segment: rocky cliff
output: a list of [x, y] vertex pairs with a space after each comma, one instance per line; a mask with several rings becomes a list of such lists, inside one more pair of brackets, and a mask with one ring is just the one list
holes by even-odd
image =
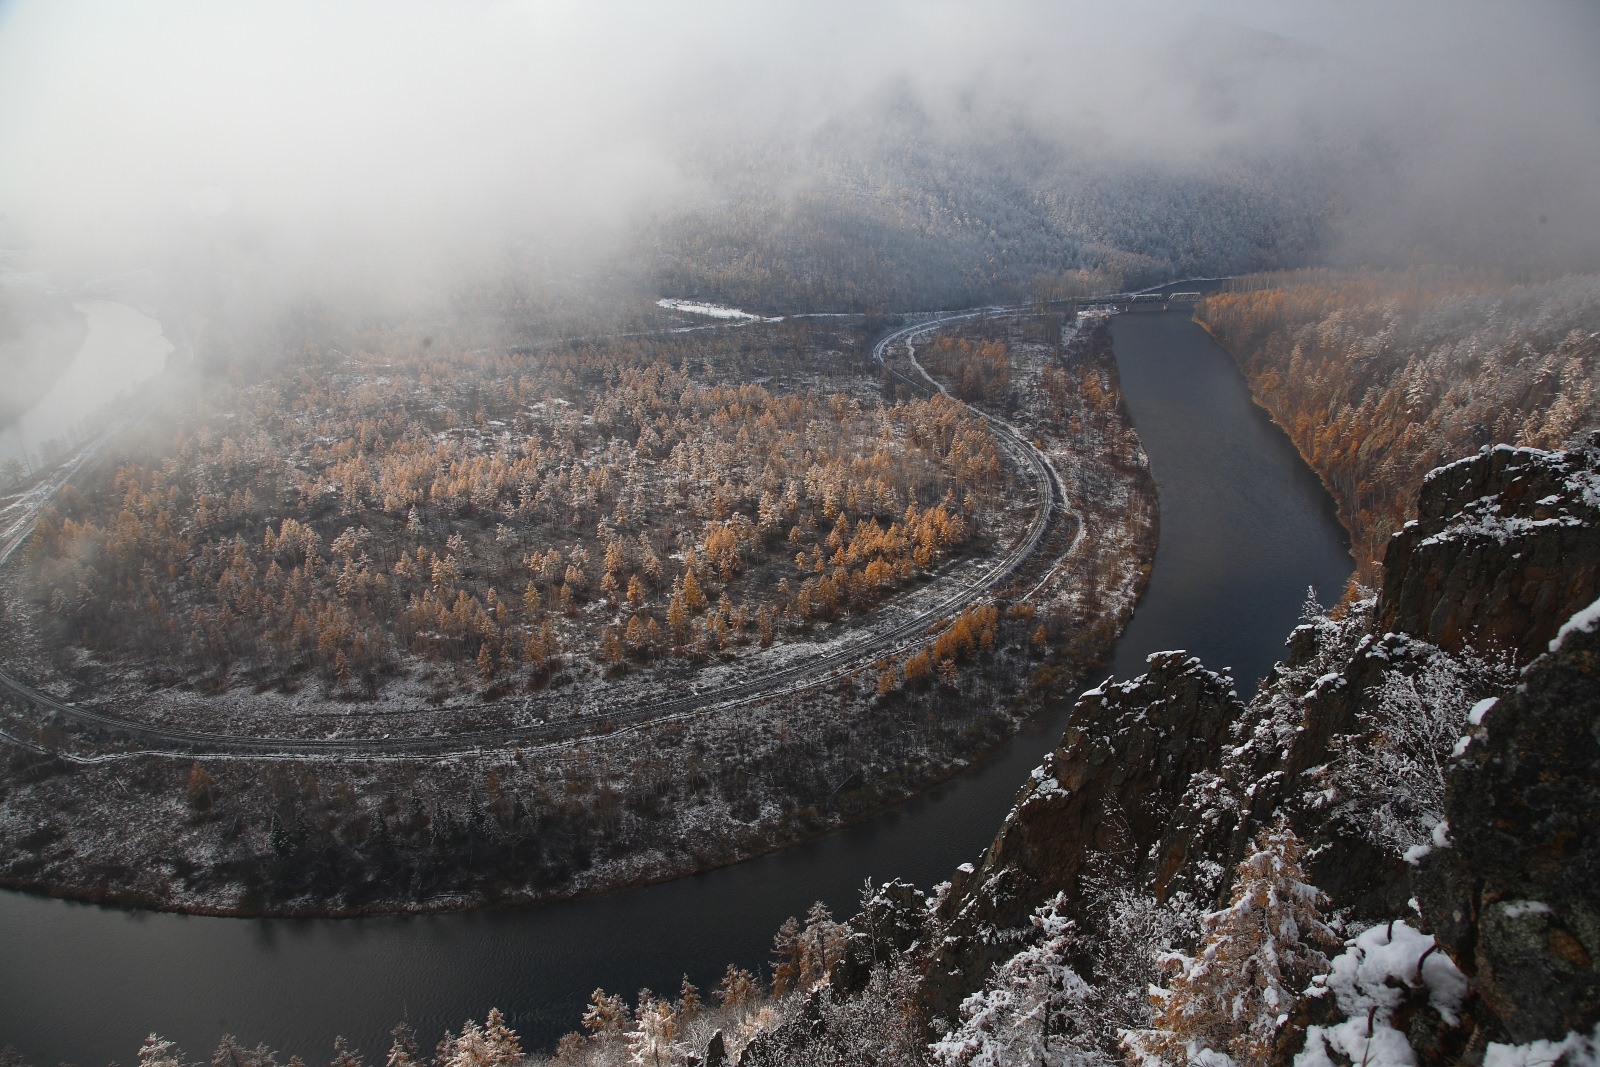
[[1600, 603], [1593, 605], [1548, 653], [1528, 665], [1519, 687], [1477, 712], [1470, 738], [1449, 772], [1447, 795], [1448, 841], [1422, 860], [1416, 887], [1421, 909], [1445, 949], [1474, 980], [1478, 993], [1514, 1042], [1527, 1042], [1587, 1030], [1600, 1016], [1600, 631]]
[[1417, 516], [1392, 538], [1384, 562], [1383, 589], [1377, 616], [1378, 631], [1406, 632], [1452, 651], [1465, 645], [1513, 650], [1524, 664], [1542, 652], [1561, 623], [1600, 595], [1600, 476], [1594, 448], [1557, 452], [1500, 446], [1428, 474], [1418, 495]]
[[1495, 448], [1435, 471], [1422, 490], [1417, 519], [1393, 537], [1386, 559], [1382, 592], [1294, 630], [1285, 655], [1248, 706], [1234, 696], [1231, 681], [1180, 652], [1157, 653], [1142, 678], [1103, 686], [1080, 697], [1061, 743], [1025, 785], [997, 837], [977, 865], [963, 865], [937, 910], [944, 932], [924, 975], [924, 1000], [936, 1017], [953, 1018], [957, 1005], [1028, 938], [1028, 915], [1058, 893], [1082, 925], [1095, 922], [1087, 891], [1092, 877], [1115, 870], [1162, 898], [1182, 890], [1208, 905], [1227, 892], [1230, 872], [1259, 828], [1283, 814], [1307, 846], [1307, 872], [1346, 921], [1357, 927], [1408, 915], [1416, 893], [1445, 950], [1479, 983], [1470, 1038], [1455, 1037], [1432, 1047], [1482, 1049], [1486, 1040], [1559, 1038], [1600, 1019], [1600, 684], [1596, 636], [1579, 629], [1527, 668], [1521, 686], [1494, 705], [1448, 781], [1449, 834], [1455, 844], [1429, 858], [1423, 880], [1392, 848], [1380, 847], [1328, 780], [1327, 767], [1345, 750], [1382, 741], [1370, 709], [1385, 678], [1416, 676], [1440, 649], [1510, 650], [1521, 664], [1542, 653], [1566, 619], [1600, 594], [1600, 447], [1564, 452]]

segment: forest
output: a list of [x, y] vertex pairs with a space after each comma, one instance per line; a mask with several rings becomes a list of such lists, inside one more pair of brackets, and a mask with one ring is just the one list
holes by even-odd
[[[117, 713], [157, 724], [310, 737], [438, 734], [513, 726], [739, 680], [746, 664], [799, 662], [968, 582], [1033, 519], [1036, 506], [977, 415], [923, 383], [903, 345], [883, 371], [864, 374], [854, 334], [802, 323], [448, 355], [455, 363], [508, 368], [501, 378], [441, 374], [447, 341], [337, 343], [308, 365], [185, 399], [178, 427], [136, 436], [56, 504], [6, 588], [6, 663], [63, 698], [121, 699]], [[0, 799], [7, 884], [45, 885], [91, 899], [243, 914], [421, 910], [590, 892], [680, 875], [761, 852], [863, 817], [961, 770], [1096, 664], [1132, 609], [1154, 547], [1155, 500], [1144, 454], [1123, 407], [1104, 326], [1064, 324], [1058, 315], [1002, 315], [914, 345], [948, 384], [1012, 419], [1049, 458], [1068, 497], [1036, 553], [989, 598], [939, 616], [901, 651], [873, 654], [811, 687], [637, 730], [587, 724], [566, 743], [469, 751], [449, 758], [294, 762], [149, 756], [1, 705], [7, 731], [37, 746], [14, 754]], [[58, 634], [65, 652], [31, 643]]]
[[780, 142], [754, 138], [696, 154], [683, 165], [711, 191], [707, 204], [661, 209], [640, 219], [638, 240], [626, 252], [659, 291], [776, 312], [928, 308], [1070, 298], [1133, 288], [1176, 277], [1269, 269], [1297, 263], [1327, 235], [1325, 204], [1336, 173], [1358, 161], [1363, 151], [1294, 163], [1235, 157], [1226, 166], [1180, 167], [1104, 157], [1089, 146], [1033, 132], [1020, 124], [934, 117], [912, 99], [891, 94], [836, 117], [800, 138]]
[[437, 680], [436, 699], [459, 687], [493, 696], [546, 683], [568, 660], [619, 673], [663, 659], [706, 660], [866, 609], [957, 553], [1007, 495], [1007, 477], [983, 424], [943, 397], [886, 404], [861, 389], [824, 395], [792, 383], [778, 391], [740, 378], [732, 362], [751, 353], [715, 343], [597, 342], [566, 352], [485, 360], [377, 334], [349, 350], [314, 352], [265, 381], [219, 388], [169, 431], [95, 478], [80, 481], [43, 517], [29, 550], [32, 596], [55, 626], [45, 636], [61, 650], [78, 642], [99, 656], [214, 693], [241, 684], [290, 692], [312, 679], [338, 699], [374, 699], [410, 663]]
[[1305, 270], [1240, 278], [1199, 302], [1195, 317], [1234, 354], [1255, 395], [1290, 436], [1333, 494], [1354, 544], [1358, 580], [1373, 584], [1388, 538], [1409, 515], [1426, 472], [1442, 463], [1494, 443], [1553, 448], [1576, 442], [1600, 420], [1600, 277], [1581, 274], [1516, 285], [1490, 273], [1419, 268], [1404, 272]]

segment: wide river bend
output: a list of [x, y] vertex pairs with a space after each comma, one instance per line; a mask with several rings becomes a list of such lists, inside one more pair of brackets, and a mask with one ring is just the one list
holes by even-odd
[[[576, 1027], [585, 997], [597, 986], [631, 995], [642, 986], [675, 994], [682, 973], [708, 990], [730, 961], [752, 968], [762, 963], [777, 925], [819, 899], [848, 916], [864, 879], [904, 878], [926, 888], [981, 854], [1028, 772], [1061, 736], [1065, 712], [1033, 724], [983, 765], [878, 818], [770, 856], [673, 882], [571, 902], [442, 915], [331, 920], [243, 920], [118, 911], [0, 891], [0, 1037], [37, 1064], [134, 1062], [141, 1039], [153, 1030], [180, 1043], [192, 1059], [206, 1058], [222, 1032], [324, 1063], [339, 1032], [372, 1063], [381, 1063], [390, 1025], [406, 1017], [427, 1042], [498, 1005], [533, 1049]], [[1351, 569], [1346, 540], [1324, 488], [1252, 398], [1231, 359], [1181, 312], [1117, 316], [1112, 329], [1123, 386], [1161, 492], [1161, 538], [1148, 590], [1113, 657], [1117, 677], [1137, 675], [1150, 652], [1185, 647], [1214, 667], [1231, 667], [1245, 697], [1276, 660], [1310, 584], [1326, 603], [1337, 597]]]

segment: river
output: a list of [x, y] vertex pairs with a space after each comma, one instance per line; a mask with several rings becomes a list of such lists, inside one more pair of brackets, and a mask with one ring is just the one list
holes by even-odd
[[[982, 766], [868, 822], [754, 861], [655, 886], [572, 902], [445, 915], [344, 920], [237, 920], [120, 911], [0, 892], [0, 1037], [38, 1064], [132, 1062], [142, 1037], [153, 1029], [178, 1042], [192, 1058], [205, 1058], [223, 1031], [302, 1056], [312, 1066], [329, 1058], [336, 1032], [381, 1064], [391, 1023], [407, 1017], [427, 1042], [498, 1005], [530, 1047], [547, 1047], [578, 1023], [583, 1001], [596, 985], [631, 995], [642, 986], [675, 993], [681, 974], [708, 990], [729, 962], [758, 966], [780, 921], [822, 898], [840, 915], [849, 915], [862, 880], [901, 877], [927, 888], [982, 853], [1028, 772], [1060, 737], [1065, 712], [1033, 724]], [[1282, 434], [1256, 405], [1228, 355], [1180, 312], [1118, 316], [1113, 333], [1123, 385], [1161, 492], [1161, 540], [1148, 590], [1113, 657], [1117, 676], [1137, 674], [1149, 652], [1181, 646], [1234, 671], [1245, 697], [1276, 659], [1310, 583], [1326, 603], [1337, 597], [1352, 566], [1328, 496]]]
[[78, 352], [50, 389], [12, 424], [0, 432], [0, 461], [15, 457], [31, 468], [53, 463], [97, 427], [95, 416], [163, 369], [174, 347], [163, 334], [161, 323], [125, 303], [103, 300], [84, 300], [73, 305], [87, 317], [88, 332]]

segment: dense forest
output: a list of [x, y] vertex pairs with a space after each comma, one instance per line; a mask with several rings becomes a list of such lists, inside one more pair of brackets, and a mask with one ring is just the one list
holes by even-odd
[[567, 653], [607, 666], [726, 651], [869, 606], [946, 558], [1006, 493], [1006, 477], [983, 425], [943, 398], [885, 405], [869, 397], [770, 389], [706, 371], [722, 351], [697, 343], [698, 375], [653, 344], [585, 346], [570, 357], [503, 360], [479, 378], [459, 353], [394, 355], [392, 338], [351, 354], [313, 353], [273, 379], [214, 396], [167, 441], [68, 492], [59, 509], [45, 514], [30, 550], [35, 594], [61, 625], [55, 637], [220, 689], [239, 682], [290, 689], [314, 675], [333, 693], [376, 697], [404, 658], [439, 664], [447, 677], [487, 691], [545, 681]]
[[1195, 317], [1234, 353], [1257, 398], [1286, 430], [1329, 488], [1354, 539], [1358, 580], [1372, 584], [1388, 538], [1404, 522], [1426, 473], [1443, 462], [1497, 442], [1547, 448], [1573, 443], [1600, 424], [1600, 278], [1583, 274], [1523, 285], [1447, 270], [1416, 269], [1403, 273], [1304, 271], [1240, 278], [1200, 302]]
[[[739, 859], [862, 817], [962, 768], [1097, 663], [1132, 609], [1154, 547], [1155, 500], [1145, 459], [1122, 402], [1104, 327], [1064, 328], [1059, 315], [1000, 315], [891, 352], [888, 367], [864, 373], [856, 328], [789, 322], [555, 346], [489, 346], [441, 338], [343, 337], [264, 379], [226, 380], [181, 398], [157, 429], [130, 434], [102, 466], [60, 495], [4, 589], [6, 667], [53, 693], [144, 722], [252, 736], [436, 736], [576, 721], [567, 743], [498, 746], [442, 759], [283, 761], [161, 757], [38, 719], [17, 701], [0, 702], [7, 733], [28, 739], [0, 784], [1, 877], [89, 898], [239, 914], [412, 910], [565, 895], [660, 879]], [[961, 589], [1034, 522], [1038, 504], [982, 419], [920, 378], [911, 351], [926, 355], [942, 383], [1011, 418], [1052, 463], [1066, 496], [1035, 554], [988, 597], [936, 614], [899, 648], [858, 657], [815, 685], [640, 729], [615, 729], [602, 714], [740, 680], [751, 665], [801, 663]]]

